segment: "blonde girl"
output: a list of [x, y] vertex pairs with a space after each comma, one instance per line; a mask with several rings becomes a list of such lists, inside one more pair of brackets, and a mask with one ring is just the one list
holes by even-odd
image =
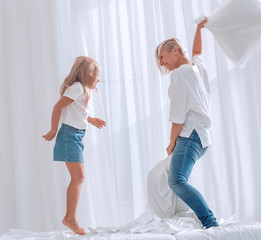
[[[69, 74], [65, 79], [60, 90], [60, 100], [55, 105], [53, 109], [51, 123], [51, 129], [47, 134], [42, 137], [49, 142], [57, 135], [53, 153], [53, 157], [54, 161], [60, 161], [65, 162], [67, 168], [71, 176], [71, 180], [67, 190], [67, 209], [66, 214], [63, 220], [63, 224], [78, 234], [84, 235], [85, 233], [84, 229], [79, 226], [76, 217], [76, 211], [79, 200], [81, 188], [84, 178], [84, 170], [83, 147], [82, 139], [85, 134], [85, 130], [89, 123], [100, 129], [106, 126], [106, 122], [98, 118], [93, 118], [89, 116], [88, 103], [90, 99], [90, 94], [92, 89], [96, 89], [96, 85], [99, 81], [100, 68], [96, 61], [88, 57], [81, 56], [76, 59]], [[62, 124], [57, 134], [59, 121]]]

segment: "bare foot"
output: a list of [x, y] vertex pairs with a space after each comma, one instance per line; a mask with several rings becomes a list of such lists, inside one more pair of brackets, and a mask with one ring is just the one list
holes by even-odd
[[81, 235], [85, 235], [86, 233], [84, 229], [82, 227], [81, 229], [78, 223], [75, 218], [71, 218], [65, 217], [63, 220], [63, 224], [67, 227], [71, 229], [71, 230], [77, 234]]

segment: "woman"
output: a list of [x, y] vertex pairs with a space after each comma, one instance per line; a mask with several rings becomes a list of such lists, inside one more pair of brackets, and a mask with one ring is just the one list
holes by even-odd
[[170, 166], [168, 183], [170, 187], [196, 214], [202, 223], [204, 228], [208, 228], [214, 226], [219, 226], [214, 215], [207, 205], [203, 197], [198, 190], [188, 184], [188, 179], [195, 163], [206, 151], [211, 142], [209, 130], [211, 125], [210, 112], [211, 94], [206, 70], [200, 55], [202, 51], [201, 30], [208, 19], [206, 19], [197, 25], [193, 47], [192, 60], [190, 60], [186, 57], [186, 53], [183, 47], [178, 40], [173, 38], [165, 41], [158, 45], [156, 49], [156, 61], [161, 72], [168, 72], [172, 71], [170, 76], [171, 80], [168, 92], [170, 100], [170, 114], [169, 119], [172, 123], [170, 142], [166, 150], [169, 156], [173, 152]]

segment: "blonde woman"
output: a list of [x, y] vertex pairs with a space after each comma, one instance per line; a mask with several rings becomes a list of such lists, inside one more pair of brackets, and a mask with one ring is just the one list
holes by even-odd
[[211, 93], [207, 73], [201, 55], [202, 50], [201, 31], [208, 19], [205, 20], [198, 24], [194, 40], [192, 56], [192, 60], [188, 59], [185, 51], [178, 39], [172, 38], [161, 43], [156, 49], [156, 61], [161, 72], [171, 72], [170, 76], [171, 80], [168, 92], [170, 100], [170, 114], [169, 119], [172, 123], [170, 142], [166, 150], [169, 156], [172, 152], [172, 157], [170, 165], [168, 182], [170, 187], [196, 214], [200, 220], [204, 228], [208, 228], [214, 226], [218, 226], [215, 216], [209, 208], [200, 192], [188, 183], [188, 179], [195, 163], [206, 151], [211, 142], [209, 132], [211, 124], [210, 111]]
[[98, 118], [93, 118], [89, 116], [88, 106], [88, 102], [90, 98], [90, 93], [92, 89], [96, 89], [96, 85], [99, 81], [99, 76], [100, 68], [96, 61], [88, 57], [82, 56], [78, 57], [73, 65], [69, 74], [64, 81], [61, 87], [60, 92], [61, 98], [55, 105], [53, 109], [51, 123], [51, 129], [47, 134], [42, 137], [49, 142], [56, 136], [59, 122], [62, 123], [57, 135], [53, 153], [54, 161], [61, 161], [65, 163], [70, 174], [71, 180], [67, 190], [67, 209], [66, 214], [63, 220], [63, 224], [69, 228], [77, 234], [84, 235], [85, 233], [84, 229], [79, 226], [76, 217], [76, 211], [80, 195], [81, 186], [84, 179], [83, 152], [84, 147], [82, 141], [88, 122], [96, 127], [100, 129], [106, 125], [106, 122]]

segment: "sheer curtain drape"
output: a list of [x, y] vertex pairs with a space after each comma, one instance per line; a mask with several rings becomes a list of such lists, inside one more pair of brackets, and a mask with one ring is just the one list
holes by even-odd
[[[101, 131], [90, 126], [86, 133], [85, 142], [85, 165], [86, 175], [78, 210], [79, 221], [83, 227], [110, 226], [124, 224], [143, 213], [146, 206], [146, 181], [148, 172], [155, 164], [166, 156], [165, 148], [168, 144], [170, 127], [168, 120], [168, 101], [167, 90], [169, 81], [168, 76], [162, 77], [156, 67], [154, 56], [155, 47], [161, 41], [174, 36], [179, 38], [187, 48], [190, 55], [195, 28], [192, 20], [203, 13], [207, 15], [216, 7], [219, 1], [139, 0], [126, 1], [116, 0], [0, 0], [0, 67], [1, 125], [0, 210], [0, 233], [6, 232], [10, 228], [20, 228], [36, 231], [50, 231], [64, 228], [61, 223], [65, 210], [65, 197], [69, 176], [63, 163], [52, 163], [52, 148], [54, 143], [44, 142], [41, 136], [49, 130], [52, 107], [59, 98], [59, 87], [70, 69], [73, 61], [78, 55], [87, 55], [96, 59], [102, 67], [98, 93], [93, 93], [91, 104], [91, 116], [99, 116], [107, 121], [107, 127]], [[203, 193], [218, 218], [227, 218], [233, 214], [261, 221], [261, 191], [259, 185], [261, 130], [260, 126], [261, 112], [260, 108], [261, 70], [258, 64], [261, 54], [260, 47], [242, 68], [236, 68], [227, 59], [215, 42], [210, 33], [204, 30], [203, 37], [203, 53], [210, 76], [213, 95], [212, 132], [213, 144], [206, 155], [197, 164], [190, 181]]]

